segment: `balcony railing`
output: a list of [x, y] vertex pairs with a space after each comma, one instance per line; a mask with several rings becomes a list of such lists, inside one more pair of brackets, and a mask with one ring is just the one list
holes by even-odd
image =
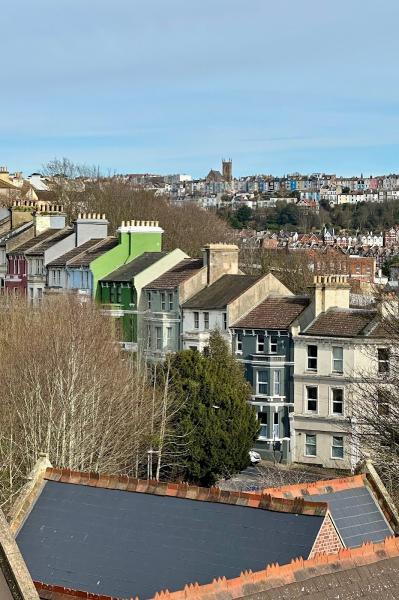
[[285, 355], [278, 355], [274, 354], [270, 355], [262, 354], [251, 354], [250, 356], [253, 361], [263, 362], [266, 363], [279, 362], [283, 363], [284, 362], [289, 362]]

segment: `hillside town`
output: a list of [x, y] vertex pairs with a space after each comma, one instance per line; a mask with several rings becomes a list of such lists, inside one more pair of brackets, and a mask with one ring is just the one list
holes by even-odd
[[[100, 177], [11, 173], [5, 167], [0, 170], [0, 293], [4, 366], [23, 363], [22, 389], [16, 378], [4, 383], [10, 398], [10, 427], [26, 432], [29, 461], [8, 435], [3, 437], [2, 458], [12, 474], [1, 490], [8, 517], [0, 523], [1, 543], [7, 569], [2, 587], [19, 590], [13, 598], [64, 600], [68, 597], [121, 598], [132, 596], [180, 600], [242, 597], [254, 593], [277, 599], [281, 590], [291, 589], [293, 599], [320, 579], [320, 590], [328, 590], [337, 570], [345, 578], [336, 586], [348, 589], [354, 569], [359, 575], [367, 566], [375, 587], [381, 579], [394, 589], [383, 573], [387, 561], [399, 561], [397, 344], [399, 309], [399, 224], [377, 232], [347, 232], [326, 226], [309, 230], [238, 228], [225, 223], [212, 201], [255, 210], [293, 202], [303, 210], [314, 210], [324, 199], [333, 205], [345, 202], [396, 202], [397, 176], [347, 179], [324, 175], [233, 179], [231, 160], [201, 181], [182, 176], [135, 175]], [[205, 226], [197, 252], [174, 245], [172, 233], [185, 202], [196, 219], [220, 223], [223, 240]], [[16, 344], [25, 334], [30, 355], [11, 355], [14, 334]], [[247, 470], [257, 470], [250, 486], [236, 490], [234, 476], [245, 481]], [[134, 405], [120, 405], [126, 391], [134, 397]], [[153, 556], [163, 568], [149, 576]], [[14, 451], [25, 466], [15, 471]], [[131, 200], [128, 211], [115, 191]], [[90, 379], [83, 386], [79, 362]], [[98, 202], [112, 188], [111, 201]], [[102, 436], [109, 440], [104, 448], [97, 446]], [[87, 543], [73, 532], [85, 531]], [[231, 543], [228, 550], [222, 541], [227, 534]], [[106, 362], [96, 363], [98, 349]], [[150, 202], [142, 219], [136, 216]], [[119, 200], [123, 213], [114, 212]], [[138, 569], [130, 576], [131, 561]], [[125, 516], [115, 522], [113, 513]]]

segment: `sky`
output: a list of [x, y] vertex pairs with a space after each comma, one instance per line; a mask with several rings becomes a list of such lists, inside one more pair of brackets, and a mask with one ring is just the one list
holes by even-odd
[[2, 4], [0, 46], [2, 60], [0, 84], [0, 162], [12, 171], [23, 170], [26, 175], [57, 157], [100, 167], [105, 172], [130, 173], [187, 173], [201, 178], [212, 168], [220, 168], [221, 159], [232, 157], [234, 175], [326, 172], [347, 175], [399, 172], [399, 51], [397, 29], [399, 21], [399, 0], [159, 0], [16, 0]]

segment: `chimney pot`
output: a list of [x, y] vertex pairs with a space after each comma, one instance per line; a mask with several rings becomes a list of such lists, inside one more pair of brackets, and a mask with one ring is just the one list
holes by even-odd
[[121, 226], [124, 227], [125, 227], [125, 221], [122, 221]]
[[104, 219], [105, 221], [106, 217], [105, 212], [104, 214], [103, 212], [102, 219]]

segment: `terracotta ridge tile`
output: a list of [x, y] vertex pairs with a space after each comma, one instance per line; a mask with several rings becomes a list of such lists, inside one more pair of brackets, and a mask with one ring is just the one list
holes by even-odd
[[295, 493], [299, 497], [306, 495], [317, 495], [361, 487], [367, 486], [367, 479], [365, 474], [359, 474], [357, 475], [328, 480], [320, 480], [315, 482], [294, 484], [290, 484], [278, 487], [271, 487], [263, 489], [263, 493], [270, 494], [275, 497], [283, 495], [290, 494], [290, 497], [295, 497]]
[[166, 590], [156, 593], [153, 600], [181, 600], [202, 599], [222, 597], [226, 600], [238, 598], [264, 590], [315, 577], [319, 575], [331, 573], [369, 564], [388, 558], [399, 556], [399, 538], [390, 537], [379, 543], [366, 543], [359, 547], [351, 549], [347, 548], [341, 549], [337, 554], [316, 554], [312, 559], [295, 558], [290, 563], [282, 565], [275, 563], [266, 566], [264, 570], [253, 572], [249, 570], [243, 571], [238, 578], [227, 579], [223, 577], [214, 579], [212, 583], [203, 585], [196, 583], [186, 585], [183, 590], [172, 592]]
[[208, 502], [230, 504], [279, 512], [323, 516], [327, 513], [328, 506], [326, 502], [311, 501], [296, 497], [288, 498], [277, 496], [263, 492], [257, 493], [238, 491], [226, 491], [214, 486], [210, 488], [204, 488], [186, 483], [160, 482], [156, 480], [142, 480], [133, 478], [126, 475], [111, 475], [92, 472], [81, 472], [68, 469], [48, 468], [45, 473], [44, 479], [61, 483], [83, 485], [100, 488], [164, 496], [168, 496]]

